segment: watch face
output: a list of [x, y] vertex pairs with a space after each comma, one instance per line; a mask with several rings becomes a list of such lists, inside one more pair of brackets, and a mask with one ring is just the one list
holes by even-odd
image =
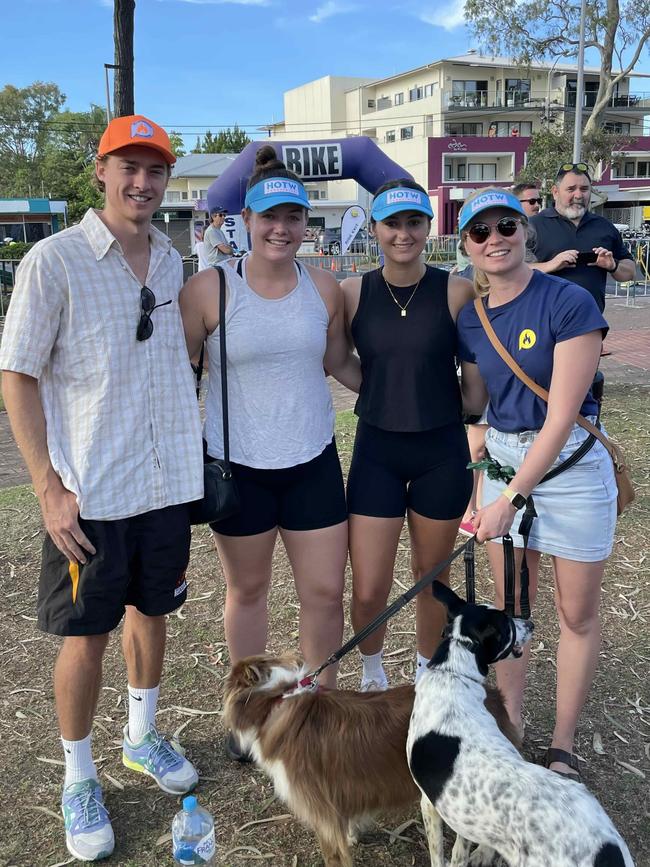
[[522, 494], [517, 493], [511, 500], [512, 504], [518, 509], [524, 508], [526, 504], [526, 499]]

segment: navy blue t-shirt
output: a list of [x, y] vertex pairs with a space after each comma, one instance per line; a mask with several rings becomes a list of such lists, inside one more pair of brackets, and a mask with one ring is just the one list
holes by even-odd
[[[500, 341], [523, 370], [544, 389], [549, 389], [553, 367], [554, 344], [600, 329], [605, 337], [608, 326], [590, 292], [570, 282], [535, 270], [527, 288], [512, 301], [494, 308], [486, 308], [489, 319]], [[493, 347], [479, 320], [472, 301], [458, 315], [458, 355], [463, 360], [477, 364], [488, 391], [490, 400], [487, 419], [490, 425], [502, 432], [516, 432], [541, 429], [546, 418], [547, 404], [515, 376]], [[583, 416], [597, 414], [597, 404], [589, 390], [580, 412]]]

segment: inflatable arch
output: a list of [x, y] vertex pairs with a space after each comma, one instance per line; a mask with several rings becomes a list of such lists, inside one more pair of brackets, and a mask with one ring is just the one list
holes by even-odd
[[222, 175], [210, 185], [207, 196], [208, 208], [219, 207], [226, 209], [229, 215], [239, 215], [244, 205], [247, 182], [253, 171], [256, 151], [263, 145], [270, 144], [287, 167], [304, 181], [324, 181], [346, 179], [354, 179], [371, 194], [386, 181], [412, 175], [392, 160], [367, 136], [311, 141], [260, 140], [249, 143]]

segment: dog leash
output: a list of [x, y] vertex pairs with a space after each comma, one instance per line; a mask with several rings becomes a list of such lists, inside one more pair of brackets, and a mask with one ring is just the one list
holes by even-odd
[[[437, 576], [443, 571], [461, 554], [474, 546], [475, 535], [453, 551], [447, 559], [438, 564], [428, 573], [349, 640], [316, 669], [298, 682], [296, 691], [310, 690], [318, 688], [317, 677], [328, 667], [338, 662], [377, 629], [397, 613], [420, 592], [433, 583]], [[473, 555], [472, 557], [471, 575], [474, 582]], [[467, 584], [468, 567], [466, 558], [466, 582]]]

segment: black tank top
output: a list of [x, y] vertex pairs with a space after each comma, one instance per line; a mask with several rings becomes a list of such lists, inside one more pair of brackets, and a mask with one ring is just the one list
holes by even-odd
[[[441, 427], [461, 420], [461, 398], [455, 363], [457, 341], [455, 324], [449, 311], [447, 293], [449, 274], [445, 271], [427, 266], [425, 274], [407, 308], [407, 315], [402, 317], [400, 308], [391, 297], [380, 268], [363, 275], [358, 308], [351, 324], [351, 332], [361, 361], [362, 383], [355, 409], [356, 414], [367, 423], [388, 431], [415, 432]], [[406, 305], [414, 287], [394, 287], [390, 285], [400, 305]]]

